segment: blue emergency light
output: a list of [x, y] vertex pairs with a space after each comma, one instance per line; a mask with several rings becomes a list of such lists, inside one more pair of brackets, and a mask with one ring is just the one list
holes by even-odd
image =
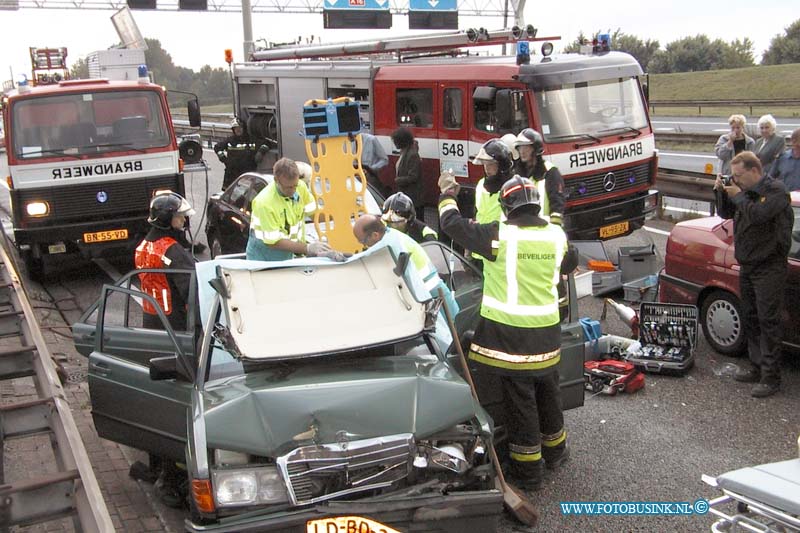
[[530, 62], [530, 46], [529, 42], [525, 41], [518, 41], [516, 44], [516, 65], [529, 64]]
[[611, 35], [607, 33], [597, 34], [595, 48], [594, 52], [606, 52], [610, 51], [611, 43]]
[[358, 103], [348, 98], [344, 100], [336, 101], [329, 99], [323, 104], [317, 100], [303, 107], [304, 136], [308, 138], [319, 138], [341, 136], [359, 133], [362, 128]]
[[139, 65], [138, 68], [138, 77], [141, 78], [149, 78], [148, 73], [148, 69], [146, 65]]

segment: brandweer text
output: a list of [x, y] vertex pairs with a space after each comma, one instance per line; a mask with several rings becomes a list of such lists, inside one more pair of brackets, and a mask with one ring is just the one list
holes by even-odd
[[570, 154], [570, 168], [587, 166], [616, 160], [629, 157], [642, 155], [643, 151], [642, 143], [640, 141], [623, 145], [619, 145], [580, 153]]
[[99, 164], [60, 168], [52, 169], [53, 179], [62, 179], [94, 176], [98, 176], [143, 170], [143, 166], [142, 161], [127, 161], [125, 162]]

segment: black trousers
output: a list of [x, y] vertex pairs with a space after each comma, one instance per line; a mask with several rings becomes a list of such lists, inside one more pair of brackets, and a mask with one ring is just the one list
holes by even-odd
[[747, 341], [748, 352], [750, 361], [761, 373], [762, 381], [780, 382], [781, 342], [782, 338], [781, 317], [787, 273], [787, 261], [783, 260], [752, 266], [742, 266], [739, 280], [742, 305], [744, 334]]
[[522, 373], [518, 376], [498, 374], [479, 363], [471, 362], [470, 366], [481, 404], [493, 418], [496, 427], [504, 426], [508, 441], [498, 446], [498, 455], [503, 459], [509, 457], [512, 475], [523, 478], [541, 476], [543, 461], [558, 459], [566, 448], [561, 397], [558, 374], [555, 370], [540, 374]]

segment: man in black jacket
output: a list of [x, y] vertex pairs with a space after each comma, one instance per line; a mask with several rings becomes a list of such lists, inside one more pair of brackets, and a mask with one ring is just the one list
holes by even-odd
[[742, 304], [744, 333], [752, 366], [749, 370], [740, 369], [734, 377], [737, 381], [757, 383], [752, 391], [752, 396], [760, 398], [769, 396], [777, 392], [780, 386], [781, 318], [793, 219], [790, 197], [785, 187], [781, 182], [762, 175], [762, 165], [754, 153], [746, 151], [735, 156], [731, 162], [732, 177], [729, 185], [718, 175], [714, 187], [718, 212], [721, 217], [734, 220], [735, 257], [740, 265], [740, 292]]

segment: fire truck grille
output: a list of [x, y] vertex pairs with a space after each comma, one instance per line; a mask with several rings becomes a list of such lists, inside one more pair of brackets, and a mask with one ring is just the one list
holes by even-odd
[[46, 201], [50, 208], [50, 215], [44, 219], [29, 219], [33, 222], [47, 222], [77, 219], [84, 221], [102, 220], [112, 216], [141, 213], [145, 216], [149, 209], [149, 203], [156, 190], [176, 190], [177, 181], [175, 176], [138, 179], [128, 179], [115, 181], [44, 188], [19, 190], [19, 202], [22, 209], [29, 201]]
[[608, 195], [650, 184], [650, 161], [644, 163], [612, 171], [604, 171], [586, 176], [572, 178], [566, 176], [565, 183], [568, 200], [577, 200]]

